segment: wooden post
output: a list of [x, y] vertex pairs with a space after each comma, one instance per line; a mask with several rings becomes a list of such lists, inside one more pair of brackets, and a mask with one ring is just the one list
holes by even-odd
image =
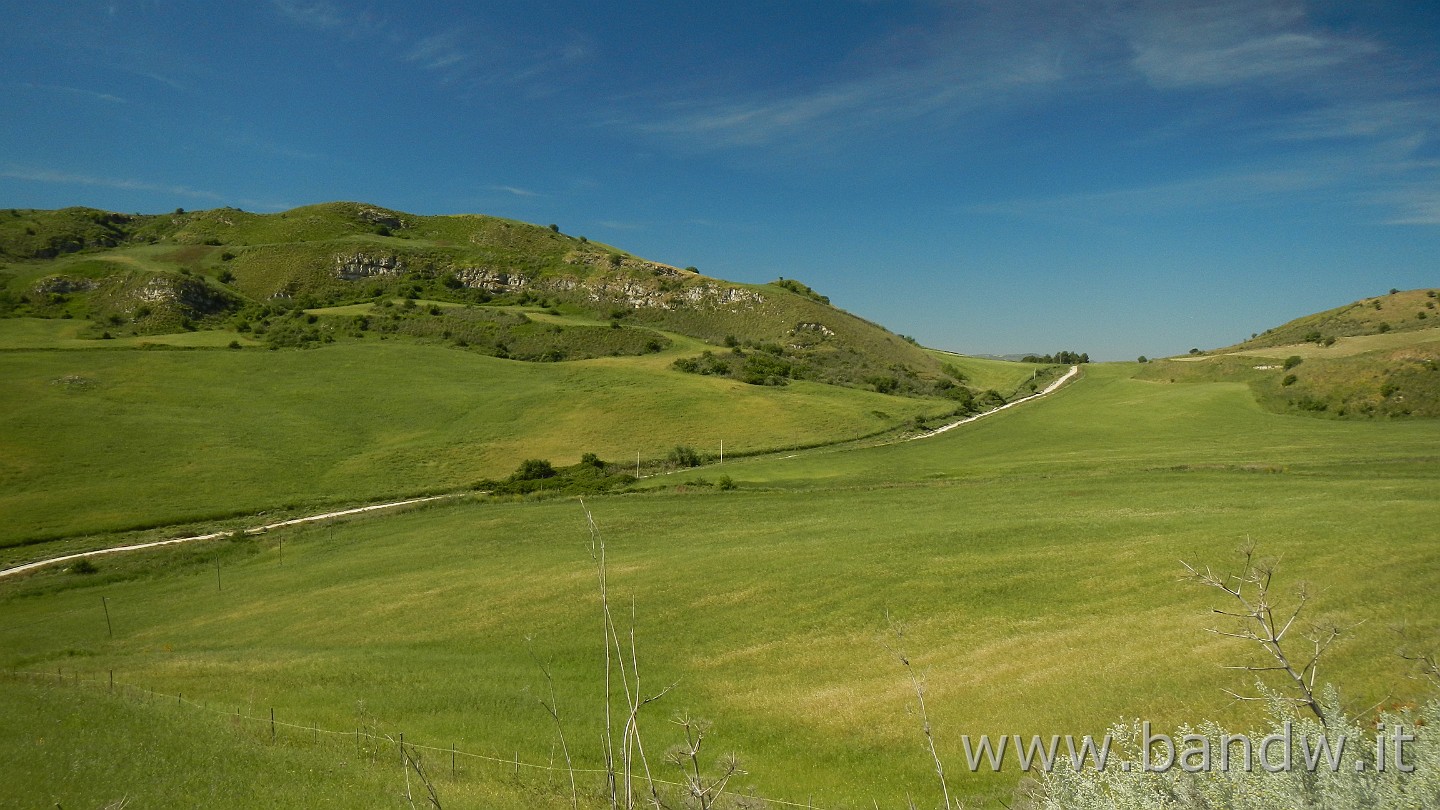
[[272, 741], [274, 741], [276, 736], [275, 715], [273, 706], [270, 709], [270, 726], [272, 734]]
[[283, 566], [283, 532], [279, 537], [279, 564]]
[[217, 551], [215, 559], [217, 590], [218, 593], [222, 590], [221, 585], [220, 558], [219, 552]]
[[114, 685], [113, 668], [109, 672], [109, 691], [113, 693], [114, 689]]
[[456, 777], [456, 746], [452, 741], [452, 782]]
[[407, 765], [404, 747], [404, 735], [402, 731], [398, 736], [399, 738], [399, 747], [402, 758], [402, 769], [404, 769]]
[[110, 614], [108, 612], [108, 597], [102, 596], [102, 605], [105, 614], [107, 625], [107, 630], [109, 638], [113, 639], [113, 626], [111, 622]]

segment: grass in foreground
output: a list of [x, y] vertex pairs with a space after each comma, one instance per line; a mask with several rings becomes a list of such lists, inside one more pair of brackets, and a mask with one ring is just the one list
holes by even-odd
[[[908, 625], [907, 651], [928, 682], [927, 704], [957, 792], [978, 804], [1009, 801], [1019, 774], [973, 775], [960, 772], [962, 733], [1099, 733], [1118, 718], [1139, 717], [1170, 725], [1213, 717], [1240, 728], [1253, 714], [1229, 703], [1219, 688], [1247, 688], [1219, 665], [1249, 661], [1249, 651], [1207, 634], [1211, 595], [1179, 584], [1179, 559], [1222, 564], [1248, 538], [1284, 560], [1284, 576], [1320, 586], [1319, 608], [1346, 624], [1367, 620], [1322, 672], [1357, 706], [1415, 694], [1384, 625], [1399, 618], [1434, 637], [1440, 569], [1433, 537], [1439, 437], [1427, 424], [1324, 422], [1264, 412], [1236, 385], [1167, 386], [1128, 379], [1129, 367], [1101, 367], [1062, 393], [932, 439], [872, 450], [725, 465], [743, 489], [606, 497], [591, 504], [610, 546], [612, 599], [635, 598], [639, 645], [647, 685], [680, 684], [646, 716], [646, 742], [657, 752], [677, 739], [668, 715], [682, 710], [715, 721], [714, 752], [738, 749], [759, 793], [824, 806], [901, 806], [908, 792], [923, 806], [939, 800], [903, 671], [885, 648], [885, 612]], [[587, 767], [597, 763], [601, 660], [598, 608], [583, 516], [572, 502], [453, 505], [287, 534], [282, 565], [275, 537], [221, 545], [223, 590], [216, 591], [212, 552], [198, 548], [112, 563], [90, 576], [54, 572], [5, 586], [0, 598], [0, 665], [26, 669], [122, 673], [127, 681], [257, 713], [270, 706], [296, 721], [329, 728], [352, 728], [362, 711], [413, 738], [546, 762], [554, 744], [553, 725], [537, 702], [545, 683], [528, 655], [526, 637], [552, 668], [572, 749]], [[117, 637], [107, 637], [100, 597], [108, 598]]]

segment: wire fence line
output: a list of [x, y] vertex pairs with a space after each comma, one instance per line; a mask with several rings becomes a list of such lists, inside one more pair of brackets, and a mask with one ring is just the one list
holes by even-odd
[[[272, 706], [269, 716], [257, 717], [246, 713], [218, 708], [197, 701], [184, 698], [182, 693], [171, 694], [114, 679], [114, 671], [110, 670], [107, 679], [84, 678], [78, 670], [72, 670], [68, 677], [58, 666], [54, 673], [26, 670], [11, 670], [6, 673], [15, 680], [101, 688], [109, 692], [123, 694], [127, 691], [152, 702], [157, 698], [174, 701], [177, 706], [188, 707], [227, 717], [270, 725], [272, 739], [276, 738], [276, 730], [281, 728], [346, 738], [396, 745], [403, 745], [412, 749], [452, 755], [452, 776], [455, 760], [461, 757], [512, 767], [517, 774], [521, 768], [550, 772], [599, 775], [608, 774], [607, 769], [571, 767], [541, 764], [520, 760], [518, 753], [511, 757], [501, 757], [465, 751], [456, 746], [442, 747], [420, 744], [404, 740], [403, 732], [396, 737], [358, 727], [353, 730], [336, 730], [277, 720]], [[801, 803], [730, 790], [722, 790], [718, 794], [750, 801], [758, 801], [770, 805], [808, 810], [826, 810], [812, 802]], [[689, 784], [652, 777], [643, 781], [688, 790]]]

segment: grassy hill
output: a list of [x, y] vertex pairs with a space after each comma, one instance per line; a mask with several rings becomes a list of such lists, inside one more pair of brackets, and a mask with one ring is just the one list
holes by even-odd
[[1233, 381], [1247, 384], [1260, 402], [1273, 409], [1344, 418], [1440, 417], [1440, 326], [1434, 318], [1438, 290], [1413, 290], [1364, 301], [1295, 320], [1235, 346], [1195, 356], [1151, 362], [1140, 371], [1141, 378], [1161, 382]]
[[[370, 326], [362, 320], [318, 315], [302, 326], [283, 320], [296, 312], [393, 299], [421, 299], [466, 305], [467, 309], [422, 313], [392, 311], [395, 320], [428, 313], [425, 325], [382, 321], [380, 328], [474, 352], [521, 359], [566, 360], [603, 354], [638, 354], [664, 347], [655, 330], [679, 333], [725, 349], [722, 360], [681, 368], [773, 386], [797, 379], [912, 395], [942, 396], [957, 387], [933, 358], [900, 336], [829, 305], [827, 299], [797, 281], [784, 279], [768, 285], [735, 284], [641, 258], [557, 229], [486, 216], [418, 216], [358, 203], [326, 203], [263, 216], [230, 208], [159, 215], [128, 215], [82, 208], [0, 212], [0, 315], [89, 320], [81, 336], [102, 339], [227, 329], [256, 336], [270, 345], [297, 346], [364, 338]], [[528, 355], [514, 355], [512, 336], [494, 326], [507, 320], [523, 325], [513, 308], [534, 304], [549, 312], [576, 316], [621, 334], [599, 338], [570, 329], [530, 330]]]
[[417, 216], [356, 203], [329, 203], [264, 216], [231, 209], [134, 216], [74, 207], [57, 211], [0, 211], [0, 316], [0, 481], [0, 546], [248, 515], [258, 510], [306, 508], [464, 488], [505, 475], [528, 457], [572, 465], [586, 452], [625, 469], [657, 469], [677, 446], [716, 456], [723, 441], [730, 456], [848, 440], [908, 428], [1013, 396], [1034, 367], [1017, 366], [1015, 383], [961, 370], [965, 359], [942, 361], [896, 334], [835, 308], [799, 281], [743, 286], [645, 260], [553, 228], [482, 216]]
[[1344, 306], [1299, 318], [1273, 328], [1226, 349], [1219, 349], [1220, 353], [1242, 352], [1307, 343], [1331, 346], [1338, 338], [1429, 329], [1439, 325], [1434, 319], [1440, 317], [1436, 302], [1440, 300], [1440, 289], [1418, 289], [1406, 291], [1392, 290], [1389, 294], [1360, 300]]
[[[1425, 640], [1439, 633], [1440, 558], [1433, 542], [1440, 435], [1425, 421], [1322, 421], [1265, 410], [1236, 382], [1165, 385], [1134, 378], [1135, 364], [1088, 366], [1082, 379], [1050, 397], [926, 440], [851, 451], [818, 449], [743, 460], [651, 482], [652, 493], [600, 497], [589, 502], [608, 544], [611, 598], [633, 606], [645, 691], [678, 685], [641, 715], [641, 728], [658, 777], [679, 779], [662, 754], [680, 740], [676, 713], [713, 721], [701, 766], [734, 749], [746, 771], [735, 790], [825, 808], [940, 804], [909, 681], [888, 645], [886, 613], [907, 627], [904, 649], [926, 681], [926, 704], [953, 791], [974, 807], [1014, 805], [1019, 772], [966, 772], [961, 734], [1097, 734], [1119, 718], [1143, 717], [1163, 728], [1213, 718], [1244, 729], [1261, 713], [1221, 692], [1251, 685], [1224, 665], [1249, 660], [1242, 644], [1206, 633], [1215, 601], [1207, 591], [1177, 583], [1180, 559], [1224, 566], [1247, 538], [1282, 560], [1280, 579], [1317, 585], [1316, 612], [1352, 628], [1320, 672], [1358, 706], [1423, 698], [1385, 625], [1403, 620]], [[420, 744], [445, 806], [570, 807], [546, 681], [529, 650], [550, 668], [569, 749], [579, 769], [600, 766], [602, 659], [595, 580], [584, 516], [572, 500], [505, 502], [477, 500], [331, 526], [299, 529], [276, 535], [100, 560], [93, 575], [55, 570], [0, 584], [0, 667], [42, 673], [0, 685], [9, 734], [0, 736], [0, 758], [20, 765], [0, 776], [0, 792], [68, 806], [98, 806], [129, 794], [149, 807], [192, 806], [196, 795], [279, 806], [406, 806], [398, 756], [384, 735]], [[581, 807], [606, 806], [598, 776], [580, 773]], [[730, 492], [685, 482], [723, 473], [739, 485]], [[460, 774], [450, 776], [449, 746], [493, 760], [459, 757]], [[180, 780], [154, 778], [171, 762], [186, 763]], [[268, 726], [271, 707], [280, 721], [334, 732]], [[123, 761], [111, 751], [134, 740]]]

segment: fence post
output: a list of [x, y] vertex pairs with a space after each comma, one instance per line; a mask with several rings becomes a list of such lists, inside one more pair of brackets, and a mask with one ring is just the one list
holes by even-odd
[[102, 596], [102, 607], [103, 607], [107, 624], [107, 630], [109, 638], [113, 639], [113, 627], [108, 609], [108, 597]]
[[272, 734], [272, 741], [274, 741], [276, 737], [275, 716], [274, 709], [272, 706], [270, 709], [270, 726]]

